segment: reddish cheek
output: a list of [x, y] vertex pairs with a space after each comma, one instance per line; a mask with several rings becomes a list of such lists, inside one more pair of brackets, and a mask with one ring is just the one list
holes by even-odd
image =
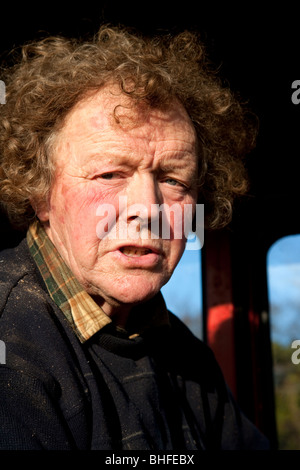
[[99, 219], [97, 216], [97, 210], [101, 204], [112, 204], [116, 209], [116, 213], [118, 213], [118, 195], [113, 195], [108, 191], [103, 191], [96, 185], [79, 186], [73, 185], [71, 186], [62, 181], [58, 188], [57, 186], [52, 194], [51, 203], [51, 210], [56, 213], [56, 218], [60, 224], [75, 224], [76, 232], [78, 233], [95, 228]]
[[[89, 190], [82, 195], [74, 194], [74, 197], [68, 198], [70, 202], [66, 209], [72, 213], [73, 219], [75, 218], [77, 228], [81, 233], [91, 229], [96, 234], [96, 227], [99, 221], [99, 217], [97, 213], [102, 205], [109, 204], [115, 208], [115, 212], [113, 211], [116, 215], [118, 212], [118, 198], [114, 199], [101, 192], [97, 191]], [[114, 221], [115, 223], [115, 216]]]

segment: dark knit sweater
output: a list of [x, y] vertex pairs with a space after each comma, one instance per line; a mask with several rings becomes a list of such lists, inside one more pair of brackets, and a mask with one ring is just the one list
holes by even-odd
[[110, 325], [102, 329], [84, 344], [80, 342], [63, 314], [51, 299], [24, 240], [17, 248], [0, 252], [0, 339], [6, 344], [6, 363], [0, 366], [0, 449], [21, 449], [74, 450], [78, 449], [133, 450], [155, 450], [238, 449], [258, 449], [267, 447], [267, 441], [247, 419], [241, 414], [228, 391], [220, 370], [210, 350], [199, 340], [174, 316], [170, 313], [170, 326], [150, 329], [141, 337], [129, 339]]

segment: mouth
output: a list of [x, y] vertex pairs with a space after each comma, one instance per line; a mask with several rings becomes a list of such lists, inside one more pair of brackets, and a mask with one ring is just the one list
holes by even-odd
[[156, 269], [164, 263], [165, 255], [164, 251], [157, 247], [150, 245], [132, 245], [128, 245], [118, 246], [113, 253], [114, 258], [115, 256], [115, 261], [125, 268], [148, 269]]
[[155, 251], [150, 248], [146, 248], [134, 246], [123, 246], [125, 247], [120, 247], [120, 251], [125, 255], [129, 257], [139, 257], [147, 255], [153, 253], [157, 254], [157, 251]]

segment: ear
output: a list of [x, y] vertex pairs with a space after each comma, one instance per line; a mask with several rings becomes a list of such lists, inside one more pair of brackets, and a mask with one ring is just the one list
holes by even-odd
[[41, 200], [31, 199], [30, 202], [33, 209], [36, 215], [41, 222], [47, 222], [49, 219], [49, 205], [48, 200]]

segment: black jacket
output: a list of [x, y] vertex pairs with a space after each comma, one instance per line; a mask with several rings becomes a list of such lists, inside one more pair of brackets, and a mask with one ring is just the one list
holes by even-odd
[[101, 330], [85, 343], [81, 344], [62, 313], [50, 298], [24, 240], [18, 247], [0, 253], [0, 339], [6, 347], [6, 363], [0, 366], [0, 449], [24, 449], [73, 450], [77, 449], [140, 450], [253, 449], [268, 448], [268, 442], [240, 412], [229, 393], [219, 368], [210, 350], [199, 340], [174, 316], [170, 314], [171, 327], [161, 327], [150, 330], [142, 337], [128, 339], [110, 325]]

